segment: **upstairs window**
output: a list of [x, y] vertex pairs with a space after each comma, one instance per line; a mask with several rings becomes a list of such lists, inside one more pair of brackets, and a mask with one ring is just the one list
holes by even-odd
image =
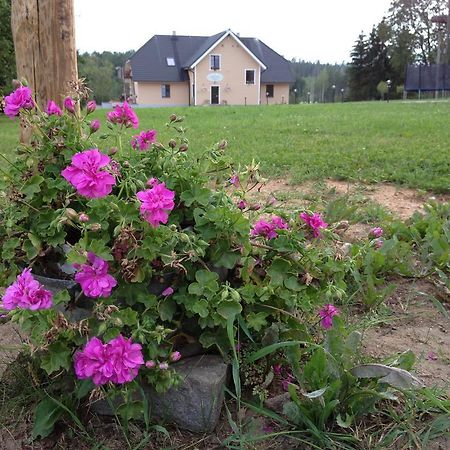
[[210, 55], [210, 69], [213, 70], [219, 70], [220, 68], [220, 55]]
[[168, 84], [163, 84], [161, 87], [161, 94], [162, 98], [170, 98], [170, 85]]
[[167, 57], [166, 60], [167, 66], [175, 66], [175, 59], [172, 57]]
[[245, 83], [248, 85], [254, 85], [255, 83], [255, 70], [251, 69], [252, 70], [246, 70], [245, 73]]
[[273, 84], [269, 84], [267, 85], [266, 86], [266, 96], [271, 98], [274, 97], [274, 86]]

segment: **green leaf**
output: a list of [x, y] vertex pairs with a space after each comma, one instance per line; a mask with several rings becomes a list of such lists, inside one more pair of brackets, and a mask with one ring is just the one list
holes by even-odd
[[192, 311], [204, 318], [208, 317], [209, 313], [209, 306], [207, 301], [203, 299], [202, 299], [195, 301], [192, 306]]
[[230, 269], [234, 268], [240, 257], [239, 253], [233, 252], [226, 252], [222, 253], [221, 257], [215, 261], [215, 265], [219, 267], [224, 267]]
[[320, 347], [316, 345], [309, 342], [303, 341], [289, 341], [287, 342], [283, 342], [275, 343], [271, 345], [265, 347], [251, 354], [246, 358], [246, 363], [250, 363], [254, 362], [279, 349], [285, 347], [304, 345], [310, 346], [315, 348]]
[[76, 384], [76, 397], [79, 401], [80, 400], [86, 396], [93, 390], [95, 386], [92, 381], [92, 380], [88, 379], [84, 379], [86, 380], [78, 380]]
[[63, 409], [50, 398], [46, 398], [37, 405], [35, 412], [35, 419], [34, 426], [32, 431], [32, 435], [34, 439], [39, 437], [44, 438], [46, 437], [53, 431], [55, 424], [62, 414]]
[[219, 315], [220, 315], [227, 320], [233, 318], [242, 311], [242, 307], [240, 303], [232, 301], [223, 301], [218, 304], [217, 311]]
[[172, 320], [174, 313], [175, 315], [176, 309], [176, 304], [174, 300], [170, 297], [167, 297], [162, 300], [161, 301], [158, 306], [158, 310], [161, 320], [165, 321], [169, 321]]
[[347, 412], [345, 415], [345, 420], [343, 420], [340, 413], [339, 413], [336, 418], [336, 421], [338, 425], [342, 428], [349, 428], [351, 425], [353, 421], [353, 416], [348, 414]]
[[251, 312], [246, 316], [246, 321], [248, 325], [248, 327], [253, 329], [257, 331], [260, 331], [267, 323], [266, 318], [268, 314], [263, 312], [253, 313], [255, 312]]
[[283, 284], [283, 282], [286, 278], [291, 267], [290, 262], [280, 258], [275, 258], [271, 265], [267, 270], [268, 275], [271, 277], [271, 282], [274, 286], [278, 286]]
[[21, 190], [22, 194], [26, 196], [27, 199], [31, 198], [34, 194], [39, 193], [41, 190], [40, 186], [44, 179], [41, 175], [35, 175], [28, 179], [24, 185]]
[[70, 361], [71, 352], [65, 344], [61, 342], [55, 342], [50, 344], [45, 354], [41, 358], [41, 368], [45, 370], [47, 373], [49, 375], [61, 369], [62, 368], [67, 370], [70, 366], [71, 360]]
[[198, 283], [201, 285], [205, 286], [217, 281], [219, 277], [217, 273], [207, 270], [203, 270], [203, 269], [197, 271], [195, 277]]

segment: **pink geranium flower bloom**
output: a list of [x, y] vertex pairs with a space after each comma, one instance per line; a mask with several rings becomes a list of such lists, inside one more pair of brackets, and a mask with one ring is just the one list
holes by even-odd
[[155, 179], [152, 184], [152, 188], [137, 192], [137, 198], [141, 201], [140, 211], [145, 220], [150, 223], [153, 227], [157, 227], [161, 223], [167, 223], [169, 213], [175, 206], [174, 201], [175, 193], [165, 187], [165, 182], [160, 183]]
[[162, 296], [170, 296], [174, 293], [174, 289], [172, 287], [168, 287], [162, 292]]
[[89, 114], [95, 111], [97, 106], [96, 102], [93, 100], [92, 100], [88, 102], [86, 106], [87, 112], [87, 114]]
[[277, 238], [278, 234], [276, 230], [284, 229], [288, 229], [289, 225], [281, 218], [277, 216], [273, 216], [269, 222], [262, 220], [257, 221], [254, 225], [251, 231], [251, 237], [261, 236], [267, 239], [272, 239]]
[[73, 156], [71, 165], [62, 171], [61, 174], [68, 182], [74, 186], [79, 194], [89, 198], [101, 198], [106, 196], [112, 191], [112, 187], [115, 183], [115, 178], [107, 171], [102, 169], [110, 163], [110, 158], [106, 155], [102, 154], [98, 149], [90, 149], [85, 151], [78, 153]]
[[85, 296], [92, 298], [105, 297], [109, 297], [113, 288], [117, 285], [117, 281], [112, 276], [108, 274], [109, 264], [101, 258], [97, 256], [92, 252], [88, 252], [88, 260], [89, 264], [76, 264], [75, 266], [79, 271], [75, 276], [75, 281], [79, 283]]
[[322, 319], [320, 323], [324, 329], [328, 329], [332, 327], [333, 323], [333, 320], [332, 320], [334, 316], [339, 314], [339, 309], [334, 306], [330, 304], [328, 304], [324, 306], [319, 310], [319, 315]]
[[182, 356], [180, 352], [178, 351], [176, 351], [172, 353], [171, 352], [170, 359], [173, 362], [179, 361], [180, 360]]
[[149, 130], [141, 132], [139, 135], [134, 135], [131, 141], [131, 145], [133, 149], [138, 149], [142, 151], [148, 150], [151, 144], [155, 142], [157, 133], [156, 130]]
[[97, 119], [95, 119], [91, 121], [89, 127], [90, 125], [90, 129], [91, 133], [95, 133], [100, 127], [100, 121]]
[[137, 116], [133, 110], [128, 104], [129, 103], [125, 102], [121, 105], [116, 105], [113, 111], [112, 111], [107, 114], [107, 120], [112, 123], [119, 124], [128, 128], [129, 127], [138, 128], [139, 125], [139, 121]]
[[21, 86], [10, 94], [4, 98], [6, 105], [4, 111], [5, 114], [12, 119], [19, 114], [20, 109], [31, 109], [35, 106], [32, 97], [31, 89], [25, 86]]
[[45, 112], [49, 115], [56, 115], [60, 116], [62, 115], [62, 111], [59, 107], [53, 100], [49, 100], [49, 101], [46, 107]]
[[318, 213], [314, 213], [311, 215], [305, 212], [304, 212], [300, 214], [300, 218], [312, 229], [314, 237], [319, 237], [320, 235], [320, 229], [322, 229], [327, 228], [328, 224], [324, 222], [320, 214]]
[[118, 384], [123, 384], [131, 381], [137, 376], [139, 368], [144, 362], [140, 344], [136, 344], [120, 335], [118, 337], [105, 344], [97, 337], [93, 337], [86, 345], [84, 349], [76, 352], [74, 358], [74, 366], [76, 375], [80, 379], [87, 379], [91, 378], [95, 385], [101, 385], [111, 382]]
[[17, 308], [33, 310], [48, 309], [53, 306], [52, 297], [52, 293], [44, 288], [31, 274], [31, 269], [25, 269], [16, 279], [16, 280], [12, 285], [7, 288], [2, 299], [2, 307], [6, 310], [11, 310]]

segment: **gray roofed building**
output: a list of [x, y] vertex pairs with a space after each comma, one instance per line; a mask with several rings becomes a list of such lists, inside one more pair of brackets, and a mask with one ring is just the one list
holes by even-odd
[[[273, 93], [275, 84], [291, 85], [295, 80], [288, 61], [257, 38], [240, 38], [229, 29], [212, 36], [156, 35], [143, 45], [130, 59], [132, 83], [138, 103], [158, 106], [166, 104], [208, 104], [202, 94], [206, 88], [208, 92], [209, 104], [219, 103], [224, 104], [260, 104], [262, 99], [277, 98], [276, 103], [288, 103], [289, 92], [283, 87], [283, 96], [279, 98]], [[225, 53], [216, 55], [216, 61], [221, 61], [221, 70], [207, 66], [206, 58], [219, 50]], [[261, 87], [269, 85], [268, 91], [261, 97]], [[257, 86], [254, 91], [249, 86]], [[168, 100], [176, 95], [174, 101]], [[160, 96], [161, 102], [156, 100]], [[197, 102], [201, 96], [201, 103]], [[181, 84], [187, 85], [182, 88]]]

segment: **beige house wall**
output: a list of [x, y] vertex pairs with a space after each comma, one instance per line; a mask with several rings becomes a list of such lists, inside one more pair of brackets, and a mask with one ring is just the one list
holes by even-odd
[[[141, 105], [156, 106], [176, 106], [185, 106], [189, 105], [189, 81], [184, 82], [135, 82], [136, 103]], [[170, 98], [162, 98], [162, 84], [170, 84]]]
[[[191, 88], [194, 81], [196, 94], [195, 105], [209, 105], [211, 102], [211, 86], [219, 86], [219, 103], [233, 105], [255, 105], [259, 104], [260, 94], [260, 65], [233, 37], [228, 36], [203, 57], [203, 59], [194, 67], [194, 73], [190, 75], [191, 81]], [[220, 55], [220, 70], [210, 70], [210, 54]], [[246, 69], [251, 69], [255, 70], [255, 85], [246, 85], [245, 73]], [[208, 74], [222, 74], [223, 80], [214, 82], [208, 80]]]
[[266, 84], [263, 83], [261, 86], [261, 90], [260, 97], [262, 105], [269, 104], [282, 104], [289, 103], [289, 87], [290, 87], [288, 83], [268, 83], [273, 84], [274, 88], [273, 97], [266, 97]]

